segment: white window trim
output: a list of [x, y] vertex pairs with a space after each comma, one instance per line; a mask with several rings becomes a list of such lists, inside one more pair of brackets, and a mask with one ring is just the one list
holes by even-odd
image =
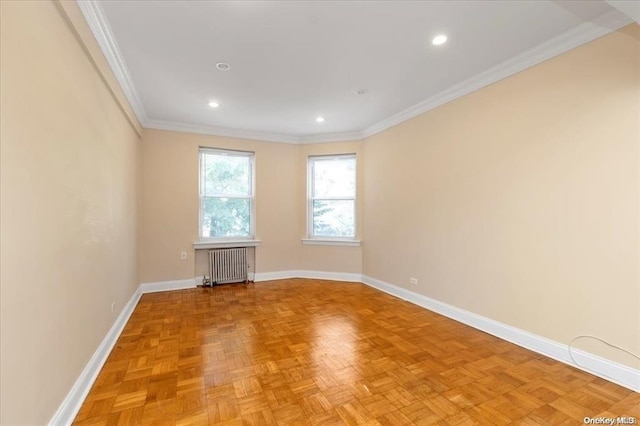
[[207, 240], [204, 240], [193, 242], [193, 246], [195, 250], [202, 249], [226, 248], [237, 247], [255, 247], [261, 245], [261, 240], [257, 239], [211, 239]]
[[[250, 242], [258, 242], [254, 245], [259, 245], [260, 240], [255, 239], [255, 218], [256, 214], [255, 207], [255, 152], [216, 148], [204, 147], [200, 146], [198, 153], [198, 169], [199, 175], [198, 192], [199, 196], [198, 198], [199, 206], [198, 217], [199, 215], [198, 227], [199, 241], [194, 243], [194, 248], [213, 248], [236, 247], [239, 245], [229, 245], [239, 241]], [[250, 177], [251, 181], [250, 208], [250, 220], [249, 231], [250, 235], [246, 236], [222, 237], [216, 238], [204, 237], [201, 235], [202, 229], [202, 152], [206, 153], [219, 154], [244, 157], [249, 157], [251, 161]], [[234, 196], [232, 195], [225, 198], [248, 198], [244, 196]], [[196, 247], [196, 244], [207, 245], [206, 247]], [[217, 245], [217, 247], [208, 247], [212, 245]], [[243, 245], [247, 247], [252, 245]]]
[[[357, 208], [357, 174], [358, 168], [357, 161], [357, 157], [355, 153], [347, 153], [345, 154], [319, 155], [312, 155], [307, 158], [307, 237], [302, 239], [302, 243], [306, 245], [322, 245], [359, 246], [361, 241], [357, 239], [358, 233]], [[338, 197], [312, 198], [313, 186], [313, 174], [311, 164], [317, 159], [330, 159], [332, 158], [353, 158], [356, 166], [355, 171], [355, 193], [353, 197], [338, 196]], [[354, 237], [340, 237], [318, 236], [313, 236], [313, 200], [351, 200], [353, 199], [354, 203]]]
[[345, 246], [358, 247], [361, 245], [361, 241], [356, 239], [344, 239], [322, 238], [319, 237], [315, 238], [302, 238], [302, 244], [307, 245], [335, 246]]

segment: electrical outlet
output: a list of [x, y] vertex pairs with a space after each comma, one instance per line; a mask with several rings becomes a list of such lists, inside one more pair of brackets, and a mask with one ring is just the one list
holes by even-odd
[[418, 283], [418, 279], [413, 277], [410, 277], [409, 281], [411, 285], [417, 285]]
[[186, 251], [182, 251], [180, 254], [181, 261], [182, 260], [186, 260], [187, 258], [187, 253]]
[[115, 306], [115, 302], [116, 301], [112, 302], [111, 307], [111, 311], [113, 314]]

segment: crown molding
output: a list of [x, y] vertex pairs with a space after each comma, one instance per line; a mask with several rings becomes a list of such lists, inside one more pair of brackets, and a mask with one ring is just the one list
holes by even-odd
[[98, 1], [94, 0], [77, 0], [77, 3], [88, 25], [114, 74], [139, 122], [145, 127], [145, 124], [148, 120], [142, 102], [141, 102], [124, 61], [121, 56], [119, 48], [111, 30], [110, 26]]
[[531, 67], [608, 34], [633, 22], [630, 18], [615, 9], [590, 22], [584, 23], [514, 57], [432, 96], [421, 102], [375, 124], [362, 131], [364, 138], [369, 137], [442, 105]]
[[364, 135], [363, 131], [354, 131], [348, 132], [335, 133], [312, 135], [300, 137], [298, 143], [303, 144], [320, 143], [337, 142], [341, 142], [359, 140], [364, 139]]
[[589, 22], [584, 23], [517, 56], [512, 58], [436, 94], [423, 101], [366, 128], [359, 131], [301, 136], [246, 130], [151, 119], [146, 115], [143, 105], [138, 96], [129, 73], [99, 2], [95, 0], [76, 0], [102, 51], [113, 71], [140, 123], [146, 128], [184, 132], [292, 144], [304, 144], [334, 142], [365, 139], [419, 115], [554, 57], [608, 34], [635, 21], [617, 10], [612, 10]]
[[174, 131], [226, 137], [272, 142], [292, 144], [308, 144], [317, 143], [340, 142], [356, 140], [360, 140], [364, 138], [362, 131], [353, 132], [337, 133], [303, 136], [295, 136], [284, 134], [245, 130], [222, 127], [201, 125], [190, 123], [183, 123], [163, 120], [147, 119], [144, 123], [145, 128], [152, 129]]
[[198, 134], [237, 138], [271, 142], [294, 144], [300, 144], [300, 138], [296, 136], [292, 136], [284, 134], [271, 133], [212, 126], [208, 126], [189, 123], [183, 123], [161, 120], [147, 119], [144, 124], [145, 128], [183, 132], [194, 133]]

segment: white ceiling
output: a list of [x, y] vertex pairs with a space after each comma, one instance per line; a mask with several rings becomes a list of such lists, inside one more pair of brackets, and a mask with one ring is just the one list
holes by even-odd
[[[289, 142], [357, 139], [376, 132], [626, 25], [632, 21], [603, 1], [492, 1], [119, 1], [79, 1], [80, 6], [143, 126]], [[431, 38], [444, 32], [450, 40], [442, 46], [431, 46]], [[218, 62], [229, 63], [231, 70], [224, 72], [215, 69]], [[207, 105], [213, 99], [222, 105], [214, 110]], [[364, 97], [355, 94], [360, 88], [369, 91]], [[322, 124], [315, 121], [317, 115], [326, 118]]]

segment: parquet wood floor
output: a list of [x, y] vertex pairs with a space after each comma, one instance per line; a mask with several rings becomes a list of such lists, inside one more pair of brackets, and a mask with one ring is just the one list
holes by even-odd
[[140, 301], [75, 420], [75, 425], [174, 425], [223, 425], [358, 424], [384, 425], [469, 424], [500, 425], [582, 424], [584, 417], [633, 416], [640, 421], [640, 395], [609, 382], [524, 349], [360, 284], [297, 279], [245, 285], [241, 284], [143, 295]]

